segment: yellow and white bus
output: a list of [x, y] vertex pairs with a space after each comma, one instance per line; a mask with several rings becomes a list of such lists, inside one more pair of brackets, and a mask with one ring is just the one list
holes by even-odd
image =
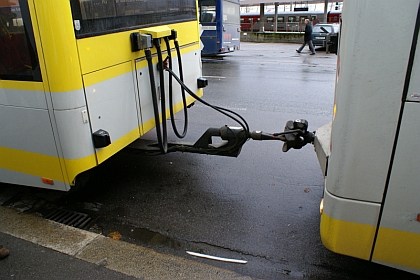
[[321, 128], [316, 132], [315, 148], [325, 176], [325, 184], [320, 227], [322, 243], [332, 251], [400, 269], [420, 275], [420, 121], [420, 44], [419, 40], [420, 14], [420, 0], [397, 1], [369, 0], [353, 0], [345, 2], [342, 13], [335, 92], [334, 112], [332, 123]]
[[[75, 183], [76, 176], [96, 166], [155, 127], [159, 119], [166, 119], [170, 108], [177, 112], [184, 108], [181, 87], [174, 87], [172, 104], [162, 104], [156, 115], [154, 100], [168, 99], [168, 74], [161, 79], [162, 74], [158, 67], [159, 53], [179, 58], [183, 66], [183, 82], [199, 96], [203, 94], [197, 80], [201, 75], [199, 25], [197, 19], [197, 2], [193, 0], [0, 0], [0, 182], [10, 183], [68, 191]], [[178, 73], [178, 60], [173, 59], [174, 71]], [[185, 102], [189, 104], [195, 100], [188, 95]]]

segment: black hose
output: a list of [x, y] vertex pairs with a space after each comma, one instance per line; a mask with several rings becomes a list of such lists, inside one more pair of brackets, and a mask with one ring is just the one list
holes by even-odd
[[[235, 121], [240, 124], [247, 134], [248, 136], [249, 134], [249, 126], [245, 119], [237, 113], [231, 110], [221, 107], [215, 106], [205, 101], [198, 96], [191, 90], [187, 87], [173, 71], [167, 67], [164, 67], [166, 71], [170, 72], [180, 85], [193, 97], [198, 101], [209, 107], [210, 107], [219, 112], [227, 116]], [[241, 121], [237, 119], [237, 118], [233, 116], [228, 114], [228, 113], [232, 114], [236, 116], [241, 119]]]
[[[155, 122], [157, 138], [159, 147], [161, 152], [164, 153], [168, 152], [167, 151], [167, 140], [162, 139], [162, 134], [160, 125], [159, 110], [157, 98], [156, 86], [155, 82], [153, 64], [152, 57], [150, 49], [146, 49], [145, 54], [148, 64], [149, 73], [151, 88], [153, 106]], [[163, 119], [163, 123], [167, 122], [166, 121], [166, 119], [167, 118]], [[166, 113], [165, 116], [166, 117]]]
[[[178, 83], [193, 97], [198, 101], [222, 114], [223, 114], [237, 122], [244, 129], [245, 133], [245, 137], [239, 139], [236, 135], [236, 140], [233, 145], [229, 145], [223, 148], [217, 149], [218, 150], [211, 149], [207, 150], [208, 154], [220, 154], [220, 152], [228, 151], [234, 149], [242, 147], [243, 145], [250, 137], [249, 126], [245, 119], [237, 113], [228, 109], [216, 106], [214, 106], [207, 102], [202, 99], [186, 86], [185, 83], [180, 80], [172, 70], [165, 66], [165, 70], [171, 73]], [[190, 150], [186, 146], [185, 151]], [[237, 116], [238, 118], [234, 117]]]
[[[161, 52], [160, 40], [161, 39], [158, 38], [154, 39], [154, 44], [156, 48], [157, 52], [158, 60], [158, 67], [160, 82], [160, 93], [162, 121], [162, 147], [161, 149], [162, 153], [167, 153], [168, 144], [167, 135], [166, 113], [166, 101], [165, 88], [164, 79], [162, 51]], [[156, 126], [160, 126], [159, 121], [156, 125]]]
[[[175, 38], [174, 41], [175, 47], [177, 52], [180, 77], [175, 74], [172, 69], [172, 59], [169, 41], [169, 38], [165, 37], [164, 39], [168, 53], [169, 63], [169, 67], [163, 63], [162, 54], [159, 38], [152, 39], [157, 51], [158, 61], [158, 67], [160, 78], [161, 109], [162, 113], [162, 131], [160, 125], [159, 110], [156, 92], [156, 86], [154, 77], [153, 64], [150, 49], [145, 49], [146, 58], [148, 62], [150, 79], [152, 92], [152, 96], [156, 126], [156, 130], [159, 146], [162, 153], [167, 153], [168, 151], [167, 131], [166, 120], [166, 110], [164, 76], [163, 72], [164, 70], [168, 71], [170, 75], [169, 84], [169, 96], [171, 119], [172, 124], [175, 134], [180, 138], [184, 138], [187, 132], [188, 120], [187, 105], [185, 91], [198, 101], [226, 116], [232, 119], [242, 126], [245, 132], [245, 137], [240, 139], [237, 136], [235, 143], [219, 150], [220, 151], [229, 150], [233, 148], [240, 147], [249, 139], [250, 132], [248, 124], [244, 118], [237, 113], [228, 109], [212, 105], [203, 100], [185, 85], [183, 77], [182, 60], [178, 42]], [[181, 135], [177, 129], [174, 118], [173, 106], [172, 77], [174, 77], [179, 84], [181, 88], [184, 110], [184, 116], [185, 120], [183, 133]], [[217, 151], [211, 151], [208, 152], [217, 154]]]
[[[184, 117], [184, 126], [182, 134], [178, 131], [175, 121], [173, 106], [175, 105], [173, 101], [173, 88], [172, 77], [173, 77], [172, 73], [169, 73], [169, 80], [168, 84], [169, 88], [169, 103], [171, 123], [173, 128], [174, 132], [178, 138], [183, 138], [186, 136], [188, 128], [188, 120], [187, 103], [185, 93], [185, 91], [181, 85], [181, 92], [183, 105]], [[180, 54], [178, 41], [174, 39], [175, 46], [177, 51], [178, 59], [178, 65], [180, 76], [180, 78], [183, 82], [182, 61]], [[168, 37], [165, 37], [164, 40], [166, 44], [166, 48], [168, 53], [169, 65], [169, 69], [173, 70], [172, 65], [172, 58], [170, 45]]]

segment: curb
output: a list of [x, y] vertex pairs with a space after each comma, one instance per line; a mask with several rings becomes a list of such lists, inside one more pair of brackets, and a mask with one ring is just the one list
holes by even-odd
[[162, 253], [146, 248], [125, 242], [111, 239], [101, 235], [54, 222], [34, 215], [23, 213], [17, 211], [6, 207], [0, 206], [0, 232], [1, 232], [74, 257], [84, 261], [101, 265], [109, 269], [128, 275], [143, 279], [244, 279], [248, 280], [253, 278], [241, 275], [235, 272], [215, 267], [190, 260]]

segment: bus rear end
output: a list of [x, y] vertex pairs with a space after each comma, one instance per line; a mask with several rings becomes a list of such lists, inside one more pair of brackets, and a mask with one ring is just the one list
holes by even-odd
[[[417, 120], [420, 116], [420, 45], [418, 39], [420, 21], [418, 0], [405, 1], [403, 5], [394, 1], [346, 1], [343, 8], [336, 81], [333, 123], [318, 130], [315, 146], [325, 177], [325, 185], [320, 228], [322, 241], [327, 248], [335, 252], [420, 274], [420, 194], [419, 190], [420, 174], [417, 169], [420, 164], [420, 126]], [[400, 20], [383, 27], [383, 21], [387, 18], [399, 18]]]
[[[69, 190], [75, 183], [78, 175], [100, 164], [156, 126], [160, 119], [169, 117], [168, 111], [171, 106], [175, 113], [183, 109], [180, 86], [173, 86], [173, 102], [155, 110], [153, 96], [168, 99], [168, 73], [160, 73], [158, 44], [161, 52], [171, 53], [173, 58], [173, 71], [179, 74], [177, 57], [182, 59], [184, 83], [201, 97], [202, 91], [196, 83], [201, 74], [200, 42], [196, 0], [167, 1], [163, 0], [145, 1], [87, 0], [10, 0], [0, 2], [0, 51], [0, 131], [0, 182], [63, 190]], [[188, 105], [196, 100], [189, 94], [186, 98]], [[176, 50], [175, 39], [179, 46], [179, 56]], [[150, 59], [145, 56], [150, 52]]]
[[240, 49], [240, 8], [238, 0], [199, 0], [200, 18], [200, 22], [202, 31], [201, 36], [202, 48], [202, 55], [217, 55], [232, 52]]

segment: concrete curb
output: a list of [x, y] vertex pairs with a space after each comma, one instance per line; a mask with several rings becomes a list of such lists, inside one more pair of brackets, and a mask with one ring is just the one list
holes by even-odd
[[10, 235], [77, 258], [92, 263], [98, 264], [112, 270], [142, 279], [245, 279], [253, 279], [234, 272], [218, 268], [190, 260], [158, 252], [122, 241], [118, 241], [93, 233], [61, 224], [33, 215], [19, 212], [12, 209], [0, 206], [0, 231]]

